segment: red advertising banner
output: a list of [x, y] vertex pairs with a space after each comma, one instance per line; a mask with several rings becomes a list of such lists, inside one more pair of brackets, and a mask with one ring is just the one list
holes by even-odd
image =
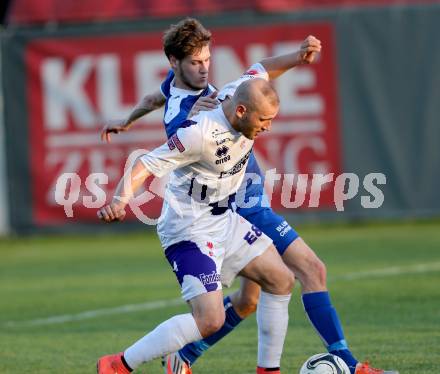
[[[151, 113], [140, 120], [126, 133], [114, 136], [111, 144], [102, 143], [98, 134], [107, 119], [125, 118], [133, 107], [145, 94], [157, 90], [169, 67], [168, 62], [161, 49], [161, 32], [102, 36], [41, 39], [28, 43], [26, 51], [26, 74], [29, 105], [32, 207], [34, 222], [41, 225], [66, 223], [66, 211], [58, 202], [64, 199], [72, 202], [72, 209], [69, 215], [80, 221], [96, 220], [96, 209], [105, 198], [109, 199], [121, 175], [127, 156], [135, 149], [152, 149], [165, 141], [161, 112]], [[334, 34], [332, 25], [324, 23], [293, 24], [212, 29], [215, 43], [212, 47], [211, 80], [217, 87], [240, 76], [249, 65], [267, 56], [282, 54], [297, 49], [302, 40], [311, 33], [322, 41], [323, 50], [316, 64], [300, 66], [277, 79], [274, 84], [281, 98], [280, 112], [270, 132], [258, 139], [255, 145], [256, 154], [264, 170], [274, 169], [283, 177], [274, 184], [273, 195], [268, 186], [274, 208], [293, 207], [285, 196], [295, 197], [295, 187], [284, 183], [285, 175], [340, 173], [341, 169]], [[328, 182], [320, 194], [319, 207], [324, 209], [333, 205], [333, 190]], [[142, 209], [151, 217], [159, 216], [162, 199], [157, 196]], [[56, 187], [61, 177], [72, 174], [79, 176], [67, 178], [66, 191]], [[153, 191], [160, 195], [163, 185], [155, 183]], [[303, 206], [308, 207], [308, 190]]]

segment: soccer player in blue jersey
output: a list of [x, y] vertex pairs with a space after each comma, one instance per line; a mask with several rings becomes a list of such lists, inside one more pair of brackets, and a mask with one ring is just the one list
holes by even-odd
[[[201, 110], [209, 110], [215, 108], [218, 104], [214, 87], [208, 83], [211, 33], [196, 20], [188, 18], [167, 29], [163, 39], [164, 51], [169, 60], [171, 69], [159, 90], [144, 97], [136, 106], [127, 119], [106, 125], [101, 134], [102, 140], [111, 141], [111, 135], [127, 131], [137, 119], [165, 105], [164, 123], [167, 136], [172, 136], [186, 119]], [[248, 183], [246, 187], [245, 202], [254, 197], [259, 203], [250, 208], [237, 208], [237, 212], [270, 237], [284, 262], [293, 272], [301, 284], [304, 309], [309, 319], [328, 351], [342, 358], [350, 368], [352, 374], [377, 374], [396, 373], [373, 368], [365, 363], [361, 363], [354, 357], [347, 344], [338, 315], [331, 301], [326, 283], [326, 267], [313, 251], [287, 222], [283, 217], [275, 213], [265, 202], [263, 183]], [[257, 322], [261, 318], [257, 306], [260, 293], [259, 285], [249, 280], [243, 278], [240, 290], [225, 298], [224, 303], [226, 319], [223, 327], [213, 335], [194, 343], [189, 344], [179, 351], [165, 357], [164, 367], [167, 374], [189, 374], [194, 363], [204, 352], [230, 332], [245, 318], [257, 310]], [[265, 58], [250, 69], [249, 74], [256, 74], [255, 67], [267, 72], [269, 79], [275, 79], [287, 70], [299, 65], [312, 63], [321, 49], [321, 42], [313, 36], [308, 36], [301, 45], [300, 50], [285, 55]], [[264, 180], [256, 159], [252, 152], [246, 171], [247, 175], [257, 174]], [[257, 373], [265, 373], [270, 366], [263, 365], [257, 368]]]

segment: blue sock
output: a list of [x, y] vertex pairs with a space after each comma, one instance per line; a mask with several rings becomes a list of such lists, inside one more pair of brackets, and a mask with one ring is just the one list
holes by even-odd
[[339, 318], [335, 309], [332, 305], [328, 291], [322, 292], [315, 292], [303, 294], [302, 299], [305, 310], [312, 324], [320, 336], [329, 352], [338, 356], [349, 366], [351, 373], [354, 373], [356, 365], [358, 362], [354, 357], [348, 347]]
[[183, 360], [185, 360], [191, 367], [194, 363], [208, 348], [216, 343], [234, 329], [242, 320], [235, 311], [232, 305], [230, 297], [229, 296], [224, 298], [224, 304], [226, 317], [225, 318], [225, 322], [221, 329], [212, 335], [208, 337], [196, 342], [190, 343], [183, 347], [179, 352], [179, 354]]

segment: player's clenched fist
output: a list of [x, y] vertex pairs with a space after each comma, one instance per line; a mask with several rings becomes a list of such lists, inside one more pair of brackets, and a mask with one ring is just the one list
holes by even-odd
[[119, 204], [115, 203], [113, 203], [106, 205], [98, 210], [97, 214], [98, 218], [105, 222], [122, 221], [124, 218], [126, 214], [124, 207]]
[[302, 42], [298, 56], [298, 64], [308, 64], [312, 63], [315, 59], [317, 54], [321, 51], [321, 41], [315, 37], [310, 35]]

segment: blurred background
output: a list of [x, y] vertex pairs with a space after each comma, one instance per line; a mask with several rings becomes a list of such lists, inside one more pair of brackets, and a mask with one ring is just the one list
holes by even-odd
[[[169, 67], [161, 48], [161, 34], [171, 24], [186, 16], [195, 16], [213, 32], [211, 81], [218, 87], [240, 75], [249, 65], [266, 56], [294, 50], [308, 34], [313, 34], [323, 42], [323, 51], [315, 65], [299, 67], [275, 81], [283, 103], [273, 131], [256, 142], [256, 153], [263, 167], [281, 174], [333, 174], [333, 180], [342, 173], [354, 173], [345, 180], [346, 191], [351, 183], [355, 193], [343, 205], [343, 211], [335, 206], [334, 183], [323, 185], [318, 205], [310, 202], [311, 178], [303, 200], [295, 200], [296, 184], [283, 178], [273, 185], [272, 205], [294, 223], [314, 221], [341, 221], [435, 217], [440, 215], [440, 153], [438, 147], [440, 136], [440, 73], [440, 44], [437, 40], [440, 18], [439, 1], [383, 0], [356, 0], [294, 1], [282, 0], [212, 1], [206, 0], [106, 1], [12, 0], [2, 2], [1, 58], [0, 187], [0, 229], [2, 233], [79, 232], [106, 229], [95, 220], [96, 208], [114, 190], [127, 156], [135, 148], [151, 149], [165, 141], [160, 112], [144, 117], [127, 133], [114, 137], [111, 145], [100, 142], [99, 133], [106, 120], [125, 118], [139, 99], [158, 88]], [[162, 185], [153, 189], [153, 198], [144, 208], [152, 218], [160, 213]], [[56, 186], [62, 173], [76, 173], [81, 178], [75, 183]], [[105, 173], [109, 179], [86, 187], [86, 179], [92, 173]], [[143, 225], [132, 215], [126, 224], [118, 226], [117, 230], [128, 230]], [[73, 205], [70, 218], [60, 203], [67, 200]], [[96, 203], [93, 208], [85, 208], [84, 198]], [[378, 178], [370, 173], [382, 173], [386, 180]], [[373, 204], [365, 209], [365, 201]]]

